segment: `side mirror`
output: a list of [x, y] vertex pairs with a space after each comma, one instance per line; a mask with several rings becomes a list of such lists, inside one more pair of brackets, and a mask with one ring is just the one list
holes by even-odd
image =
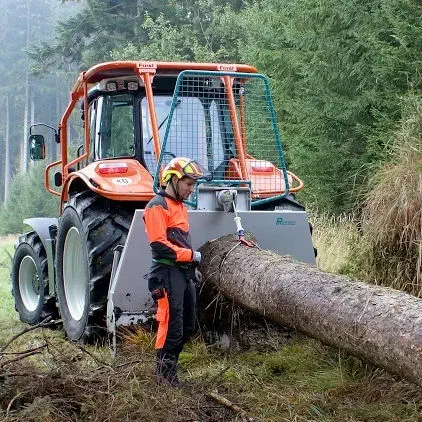
[[46, 158], [45, 144], [44, 137], [41, 135], [34, 134], [36, 135], [30, 135], [29, 138], [30, 158], [33, 160], [42, 160]]
[[54, 178], [55, 186], [58, 187], [62, 186], [62, 174], [61, 172], [57, 172], [54, 174]]

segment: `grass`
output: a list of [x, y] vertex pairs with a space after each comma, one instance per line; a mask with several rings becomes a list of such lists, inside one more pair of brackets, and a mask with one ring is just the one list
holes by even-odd
[[11, 292], [12, 287], [10, 282], [11, 264], [11, 258], [13, 254], [14, 248], [13, 246], [15, 242], [13, 237], [0, 238], [0, 344], [6, 340], [15, 329], [21, 326], [18, 316], [14, 308], [14, 301]]
[[[156, 385], [154, 378], [154, 355], [152, 334], [142, 332], [124, 334], [121, 354], [114, 358], [107, 347], [80, 346], [67, 342], [60, 330], [39, 329], [24, 335], [12, 344], [8, 351], [17, 351], [47, 345], [41, 353], [1, 368], [3, 360], [0, 354], [0, 419], [7, 421], [104, 421], [130, 420], [185, 421], [191, 420], [210, 421], [241, 421], [245, 419], [210, 398], [209, 393], [214, 392], [236, 404], [257, 421], [295, 421], [354, 422], [393, 421], [414, 422], [422, 420], [422, 390], [418, 387], [395, 379], [386, 373], [340, 351], [332, 349], [304, 336], [293, 334], [291, 341], [270, 341], [267, 349], [235, 351], [224, 351], [206, 345], [200, 338], [186, 345], [180, 357], [181, 377], [190, 384], [178, 390]], [[0, 256], [6, 264], [0, 268], [0, 290], [2, 331], [10, 335], [21, 329], [11, 300], [7, 251], [13, 252], [13, 241], [0, 244]], [[323, 262], [332, 245], [332, 232], [325, 233], [319, 224], [320, 258]], [[335, 263], [340, 267], [344, 266], [346, 258]]]
[[312, 220], [314, 228], [313, 235], [313, 242], [318, 251], [317, 263], [319, 268], [327, 272], [342, 274], [354, 277], [358, 276], [360, 270], [355, 262], [353, 258], [361, 242], [361, 236], [358, 230], [358, 221], [356, 217], [352, 215], [329, 216], [324, 214], [317, 215], [312, 215]]
[[360, 264], [367, 277], [374, 282], [405, 291], [422, 298], [422, 137], [422, 102], [420, 97], [409, 96], [404, 104], [401, 125], [390, 148], [390, 160], [377, 170], [369, 182], [372, 189], [368, 192], [362, 212], [363, 245]]

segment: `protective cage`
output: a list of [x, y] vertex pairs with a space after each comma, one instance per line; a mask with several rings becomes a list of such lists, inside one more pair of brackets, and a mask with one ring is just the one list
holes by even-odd
[[[165, 118], [167, 122], [163, 139], [161, 153], [155, 171], [154, 188], [158, 189], [160, 182], [160, 171], [174, 156], [182, 156], [197, 160], [202, 165], [213, 175], [213, 185], [251, 185], [253, 205], [285, 197], [291, 189], [293, 180], [292, 175], [286, 169], [283, 151], [274, 111], [268, 80], [264, 75], [245, 73], [202, 71], [184, 71], [179, 74], [170, 107]], [[196, 208], [196, 195], [189, 204]]]

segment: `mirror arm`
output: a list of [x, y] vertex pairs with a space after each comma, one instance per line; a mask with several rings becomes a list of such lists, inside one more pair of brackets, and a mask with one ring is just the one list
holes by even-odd
[[49, 125], [42, 123], [38, 123], [30, 125], [29, 135], [32, 135], [32, 129], [35, 127], [39, 126], [43, 126], [48, 128], [54, 131], [55, 135], [56, 143], [57, 141], [58, 134], [56, 128], [53, 127]]

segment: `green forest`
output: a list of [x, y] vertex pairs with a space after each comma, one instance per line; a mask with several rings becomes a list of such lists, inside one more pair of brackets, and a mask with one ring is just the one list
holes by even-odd
[[302, 199], [308, 207], [335, 214], [361, 209], [364, 205], [364, 195], [374, 186], [370, 179], [384, 163], [392, 160], [402, 123], [418, 116], [421, 82], [420, 70], [422, 37], [420, 24], [421, 6], [417, 0], [361, 1], [347, 1], [340, 5], [330, 1], [274, 1], [256, 2], [206, 0], [183, 2], [114, 1], [44, 2], [18, 1], [2, 1], [2, 50], [0, 54], [5, 79], [2, 84], [0, 105], [2, 118], [0, 124], [2, 185], [0, 198], [4, 200], [12, 176], [27, 169], [28, 164], [22, 150], [30, 121], [42, 121], [56, 127], [67, 101], [66, 92], [80, 71], [100, 62], [121, 59], [247, 63], [255, 66], [271, 79], [278, 120], [287, 155], [289, 167], [305, 181], [306, 188]]

